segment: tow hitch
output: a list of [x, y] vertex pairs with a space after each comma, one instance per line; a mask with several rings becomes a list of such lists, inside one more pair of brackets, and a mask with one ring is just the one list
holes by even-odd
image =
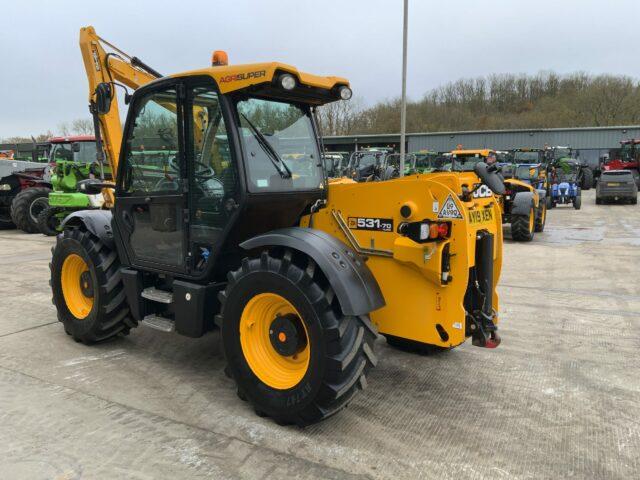
[[497, 330], [498, 328], [494, 321], [495, 315], [492, 304], [493, 278], [493, 262], [494, 240], [493, 235], [485, 231], [478, 231], [476, 238], [476, 260], [474, 289], [477, 301], [473, 303], [480, 308], [474, 308], [472, 313], [467, 315], [467, 327], [471, 334], [473, 345], [486, 348], [495, 348], [502, 342]]

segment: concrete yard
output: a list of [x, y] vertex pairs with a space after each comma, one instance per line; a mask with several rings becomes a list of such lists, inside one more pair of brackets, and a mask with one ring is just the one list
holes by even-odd
[[493, 351], [467, 345], [436, 356], [421, 356], [391, 350], [381, 339], [378, 343], [379, 363], [368, 378], [368, 386], [346, 410], [320, 424], [304, 429], [280, 426], [254, 414], [250, 406], [237, 398], [232, 381], [225, 377], [216, 333], [194, 340], [141, 327], [126, 337], [90, 348], [72, 341], [57, 321], [48, 286], [51, 238], [8, 231], [0, 233], [0, 478], [12, 479], [311, 478], [499, 478], [531, 479], [550, 478], [620, 479], [639, 478], [640, 462], [640, 206], [595, 206], [593, 190], [584, 193], [582, 211], [563, 206], [549, 213], [546, 231], [528, 245], [505, 241], [505, 260], [501, 282], [501, 346]]

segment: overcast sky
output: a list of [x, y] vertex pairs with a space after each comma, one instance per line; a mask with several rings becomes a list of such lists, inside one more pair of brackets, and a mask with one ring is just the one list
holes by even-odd
[[[79, 27], [93, 24], [98, 34], [130, 54], [138, 56], [162, 73], [171, 73], [208, 65], [213, 49], [226, 49], [232, 63], [278, 60], [312, 73], [344, 76], [350, 80], [356, 96], [368, 103], [400, 95], [402, 0], [268, 0], [181, 0], [168, 2], [144, 0], [94, 2], [70, 0], [2, 1], [2, 27], [0, 31], [0, 138], [41, 133], [64, 122], [87, 116], [87, 83], [77, 43]], [[640, 11], [639, 0], [452, 0], [446, 1], [410, 0], [408, 95], [417, 100], [428, 90], [451, 80], [495, 73], [536, 73], [544, 69], [566, 74], [574, 71], [621, 74], [640, 77], [637, 28]]]

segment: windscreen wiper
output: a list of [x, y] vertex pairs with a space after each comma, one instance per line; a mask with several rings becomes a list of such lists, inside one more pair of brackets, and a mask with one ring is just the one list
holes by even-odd
[[240, 114], [245, 120], [254, 134], [260, 145], [268, 155], [272, 163], [282, 178], [287, 179], [292, 177], [292, 173], [288, 167], [276, 151], [264, 136], [257, 128], [244, 114]]

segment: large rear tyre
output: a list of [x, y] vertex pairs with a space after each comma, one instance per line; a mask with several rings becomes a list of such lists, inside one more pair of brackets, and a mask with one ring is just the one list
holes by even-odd
[[601, 205], [603, 203], [601, 198], [596, 196], [596, 200], [595, 201], [596, 205]]
[[50, 264], [53, 302], [57, 309], [58, 320], [64, 324], [65, 332], [73, 337], [76, 341], [89, 344], [105, 340], [120, 334], [126, 334], [138, 324], [131, 316], [126, 300], [123, 284], [119, 272], [120, 265], [116, 252], [102, 243], [99, 239], [82, 227], [66, 230], [58, 236], [56, 244], [52, 250], [52, 260]]
[[583, 172], [581, 186], [582, 190], [587, 190], [591, 189], [594, 183], [594, 175], [592, 169], [588, 167], [586, 167], [582, 169], [582, 174]]
[[539, 206], [536, 213], [535, 224], [535, 232], [543, 232], [546, 223], [547, 209], [546, 205], [546, 201], [544, 202], [540, 202]]
[[513, 240], [527, 242], [533, 240], [535, 228], [535, 211], [532, 205], [529, 215], [511, 215], [511, 232]]
[[42, 210], [38, 216], [38, 226], [41, 233], [47, 236], [55, 236], [60, 233], [60, 228], [61, 222], [58, 216], [64, 209], [57, 207], [48, 207]]
[[38, 220], [38, 216], [44, 209], [48, 207], [48, 196], [51, 190], [46, 187], [33, 187], [22, 191], [14, 198], [11, 208], [11, 218], [16, 227], [27, 233], [39, 233]]
[[385, 335], [386, 341], [388, 345], [394, 348], [405, 352], [426, 355], [434, 354], [444, 352], [450, 350], [450, 348], [427, 344], [420, 342], [390, 335]]
[[272, 417], [279, 424], [294, 423], [303, 426], [319, 421], [344, 408], [358, 391], [366, 386], [366, 372], [377, 363], [373, 348], [377, 334], [367, 315], [357, 317], [344, 315], [329, 282], [310, 257], [287, 250], [280, 255], [263, 252], [260, 258], [244, 259], [239, 270], [229, 273], [227, 287], [220, 295], [222, 307], [216, 323], [221, 326], [222, 347], [227, 361], [226, 372], [236, 381], [239, 398], [249, 401], [259, 415]]

